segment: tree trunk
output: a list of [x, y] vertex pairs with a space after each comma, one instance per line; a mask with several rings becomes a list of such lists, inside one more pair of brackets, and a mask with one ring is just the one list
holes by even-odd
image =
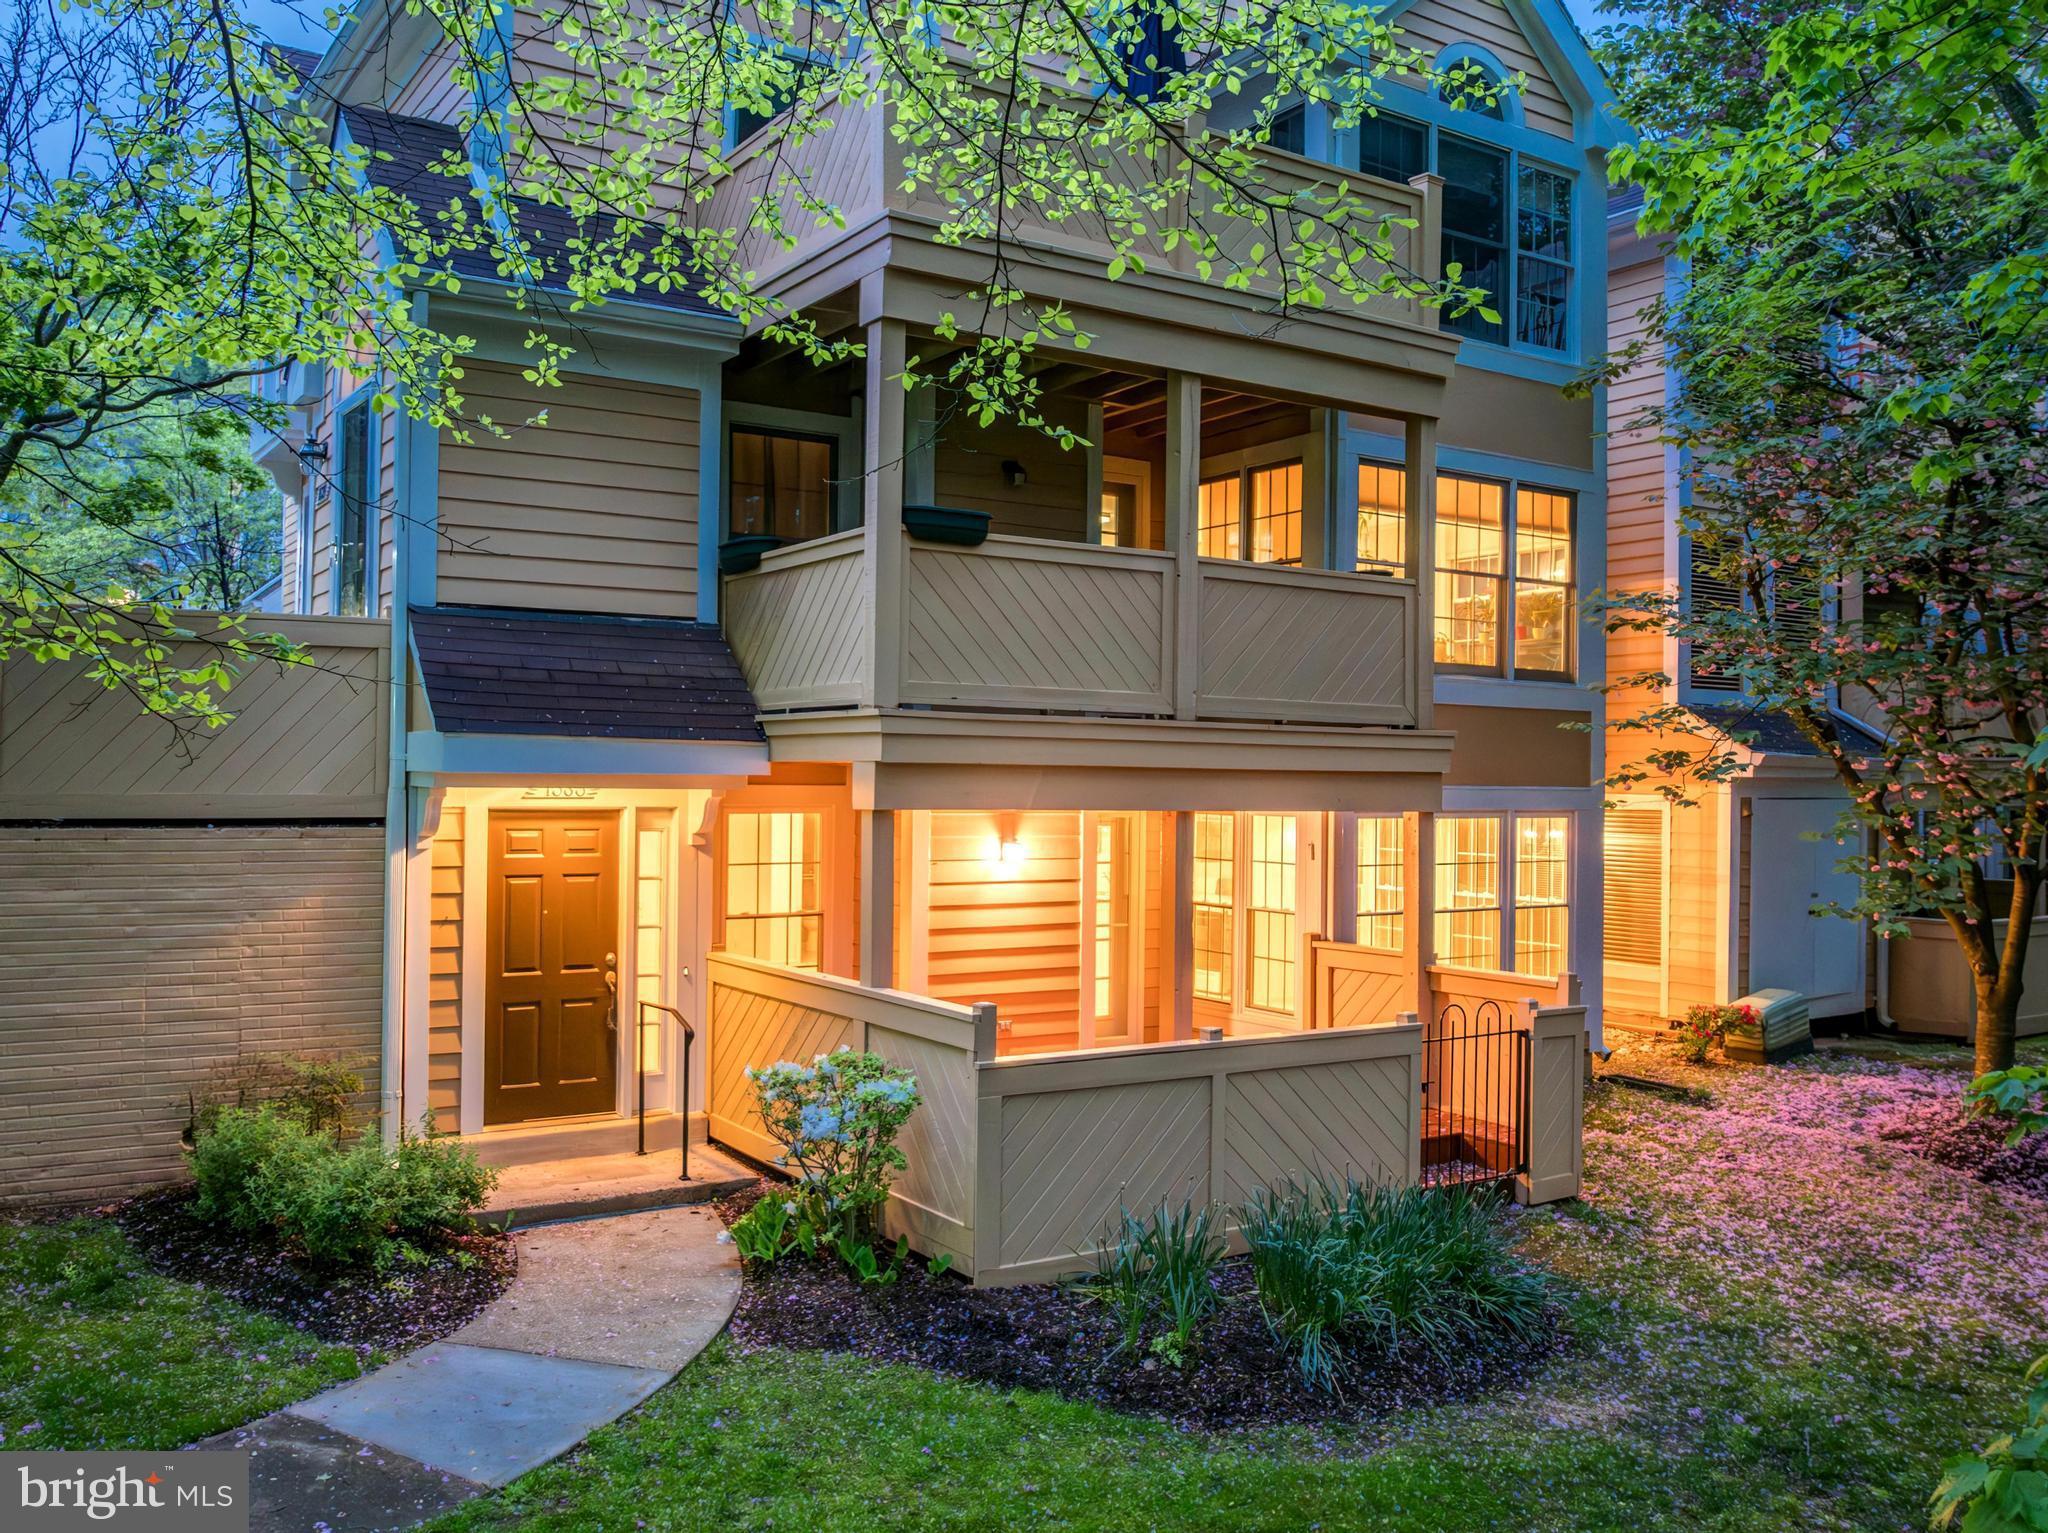
[[2018, 983], [2007, 983], [2007, 976], [2002, 973], [1995, 979], [1987, 979], [1983, 974], [1973, 973], [1976, 1004], [1974, 1043], [1976, 1073], [1980, 1075], [2011, 1068], [2015, 1061], [2016, 1021], [2020, 992]]

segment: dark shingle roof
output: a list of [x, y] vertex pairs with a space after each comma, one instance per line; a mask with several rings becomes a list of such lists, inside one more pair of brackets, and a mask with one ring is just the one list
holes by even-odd
[[[1820, 753], [1785, 715], [1758, 706], [1691, 704], [1687, 710], [1720, 733], [1745, 736], [1744, 745], [1753, 751], [1786, 756], [1817, 757]], [[1836, 732], [1852, 749], [1881, 743], [1879, 737], [1861, 725], [1838, 717], [1833, 721]]]
[[294, 72], [302, 84], [311, 79], [322, 60], [324, 54], [315, 50], [275, 43], [268, 45], [275, 61]]
[[[459, 199], [471, 229], [481, 228], [485, 217], [466, 175], [451, 176], [436, 168], [449, 162], [466, 163], [469, 149], [455, 124], [401, 116], [362, 105], [345, 104], [339, 109], [352, 141], [373, 156], [365, 170], [373, 184], [405, 195], [424, 211], [440, 212]], [[578, 219], [567, 210], [520, 197], [508, 198], [519, 233], [535, 264], [534, 286], [564, 291], [571, 262], [571, 241], [581, 235], [599, 239], [613, 233], [613, 219]], [[722, 313], [696, 293], [672, 285], [665, 293], [649, 282], [632, 292], [611, 293], [611, 301], [630, 301], [673, 310], [711, 314]], [[490, 248], [457, 248], [448, 255], [449, 266], [458, 276], [487, 281], [506, 281]], [[628, 249], [646, 257], [660, 243], [652, 234], [633, 237]]]
[[662, 740], [762, 741], [755, 702], [735, 657], [717, 626], [683, 621], [503, 610], [447, 606], [411, 609], [413, 648], [436, 727], [447, 733], [577, 736]]

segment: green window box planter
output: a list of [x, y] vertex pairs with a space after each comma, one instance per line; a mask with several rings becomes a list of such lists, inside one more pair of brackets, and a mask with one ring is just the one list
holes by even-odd
[[903, 509], [903, 523], [910, 535], [923, 540], [971, 547], [981, 544], [988, 536], [992, 519], [990, 513], [983, 511], [926, 505], [906, 505]]
[[731, 537], [719, 545], [719, 566], [721, 573], [729, 575], [751, 572], [758, 567], [763, 556], [784, 545], [786, 540], [771, 534], [748, 534]]

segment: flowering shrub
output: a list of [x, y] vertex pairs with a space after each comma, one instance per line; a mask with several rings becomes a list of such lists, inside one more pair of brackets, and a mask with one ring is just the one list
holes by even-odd
[[1734, 1027], [1756, 1027], [1759, 1019], [1754, 1008], [1744, 1005], [1701, 1004], [1689, 1008], [1685, 1016], [1676, 1026], [1679, 1044], [1686, 1059], [1692, 1063], [1704, 1064], [1712, 1047], [1723, 1040], [1728, 1030]]
[[812, 1255], [822, 1246], [838, 1251], [869, 1247], [894, 1174], [908, 1164], [895, 1138], [921, 1100], [914, 1077], [878, 1056], [842, 1049], [803, 1065], [787, 1061], [748, 1072], [765, 1130], [782, 1148], [775, 1161], [793, 1172], [797, 1182], [786, 1198], [766, 1198], [736, 1224], [733, 1233], [744, 1258], [752, 1246], [759, 1260], [793, 1249]]

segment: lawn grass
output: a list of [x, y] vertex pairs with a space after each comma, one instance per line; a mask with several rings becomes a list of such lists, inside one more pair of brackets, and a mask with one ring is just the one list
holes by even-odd
[[356, 1375], [367, 1362], [350, 1348], [330, 1345], [218, 1295], [151, 1272], [118, 1228], [106, 1220], [81, 1218], [58, 1224], [0, 1224], [0, 1446], [8, 1450], [172, 1449], [248, 1420]]
[[1705, 1106], [1606, 1085], [1589, 1099], [1586, 1202], [1519, 1216], [1521, 1245], [1570, 1284], [1577, 1343], [1524, 1390], [1360, 1426], [1205, 1437], [1037, 1393], [1004, 1392], [844, 1356], [716, 1346], [668, 1388], [568, 1458], [449, 1515], [435, 1533], [574, 1530], [973, 1529], [1403, 1530], [1918, 1530], [1943, 1459], [2002, 1430], [2016, 1415], [2026, 1361], [2048, 1345], [2048, 1206], [1916, 1159], [1871, 1132], [1898, 1105], [1961, 1089], [1960, 1071], [1836, 1056], [1769, 1071], [1689, 1070], [1650, 1056], [1616, 1066], [1705, 1086]]

